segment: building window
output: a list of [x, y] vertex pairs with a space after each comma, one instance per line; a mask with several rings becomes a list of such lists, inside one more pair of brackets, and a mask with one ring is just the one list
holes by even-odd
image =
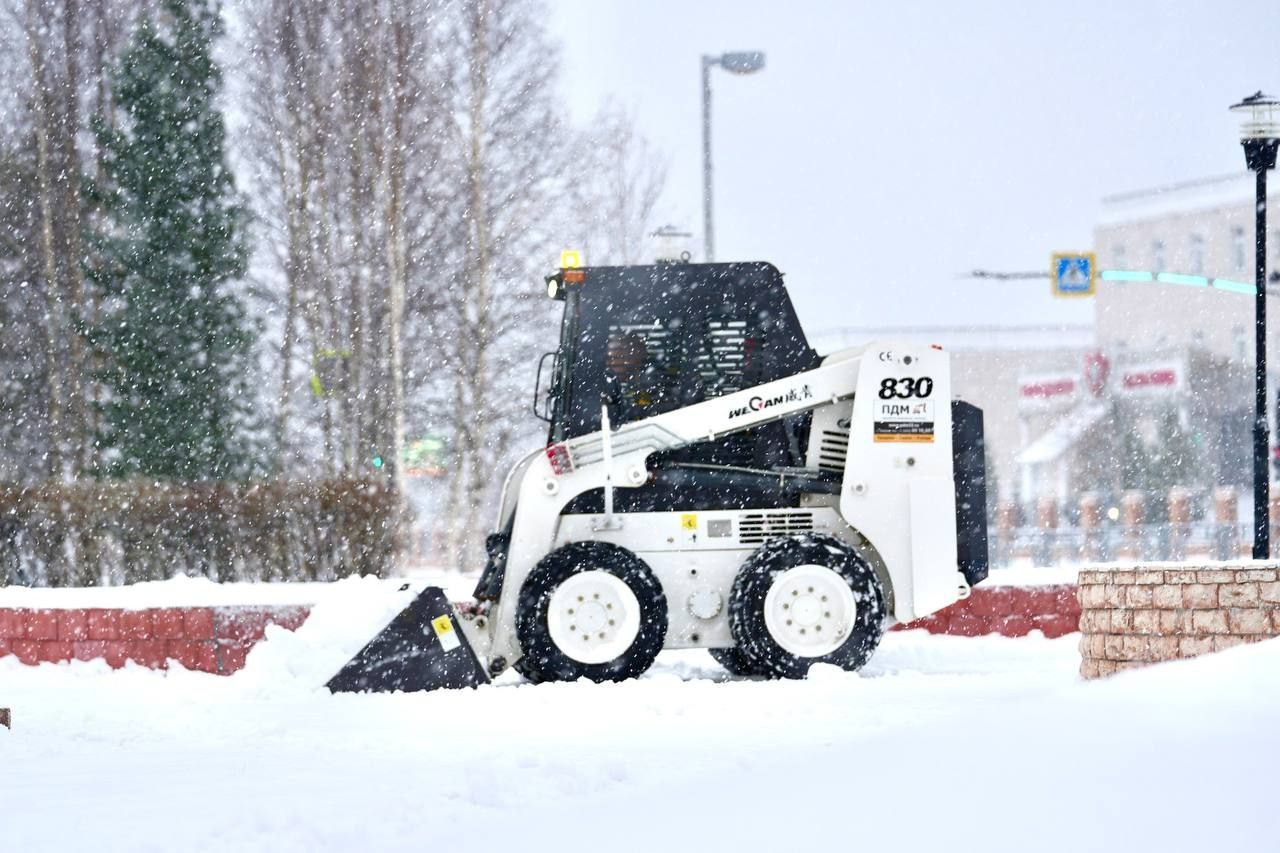
[[1193, 234], [1190, 238], [1191, 273], [1198, 275], [1203, 275], [1205, 263], [1204, 237], [1198, 234]]
[[1157, 240], [1152, 243], [1153, 269], [1157, 273], [1165, 270], [1165, 246], [1162, 240]]
[[1233, 226], [1231, 230], [1232, 248], [1234, 271], [1241, 272], [1245, 270], [1247, 261], [1247, 249], [1245, 239], [1245, 229], [1241, 226]]

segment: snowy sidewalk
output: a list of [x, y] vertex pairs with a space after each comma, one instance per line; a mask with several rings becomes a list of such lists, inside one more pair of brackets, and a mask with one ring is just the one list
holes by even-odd
[[0, 704], [14, 707], [14, 731], [0, 730], [0, 828], [10, 850], [454, 850], [480, 843], [487, 849], [589, 850], [832, 849], [1132, 850], [1255, 849], [1280, 833], [1272, 789], [1280, 739], [1280, 643], [1274, 642], [1088, 684], [1078, 681], [1076, 639], [936, 637], [920, 631], [891, 634], [862, 675], [822, 670], [805, 682], [722, 682], [723, 674], [704, 653], [665, 654], [644, 680], [616, 685], [501, 685], [477, 691], [387, 696], [330, 695], [314, 688], [314, 672], [280, 665], [295, 654], [282, 631], [253, 652], [247, 670], [229, 679], [189, 672], [111, 671], [100, 663], [31, 667], [0, 660]]

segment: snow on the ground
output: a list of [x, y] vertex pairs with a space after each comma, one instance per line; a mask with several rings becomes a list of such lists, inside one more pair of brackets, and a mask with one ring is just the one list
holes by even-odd
[[823, 667], [804, 682], [731, 681], [703, 652], [667, 653], [645, 678], [622, 684], [526, 685], [511, 677], [482, 690], [403, 695], [330, 695], [318, 687], [340, 657], [399, 602], [358, 580], [337, 585], [345, 594], [322, 603], [296, 635], [272, 627], [242, 673], [226, 678], [184, 671], [110, 670], [100, 662], [25, 667], [0, 657], [0, 705], [13, 707], [13, 731], [0, 730], [0, 850], [190, 851], [443, 850], [827, 850], [861, 849], [1021, 851], [1263, 849], [1280, 835], [1280, 812], [1273, 807], [1274, 763], [1280, 752], [1280, 641], [1087, 683], [1078, 680], [1076, 638], [948, 637], [917, 631], [892, 633], [860, 675]]

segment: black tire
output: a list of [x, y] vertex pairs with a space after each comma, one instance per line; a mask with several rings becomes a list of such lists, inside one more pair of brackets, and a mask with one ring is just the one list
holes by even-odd
[[[516, 633], [523, 654], [513, 667], [530, 681], [570, 681], [585, 677], [595, 682], [620, 681], [639, 676], [651, 666], [664, 643], [668, 624], [667, 602], [661, 584], [647, 564], [628, 550], [608, 543], [589, 541], [565, 545], [545, 556], [530, 573], [521, 587], [516, 611]], [[636, 597], [639, 607], [639, 630], [631, 644], [621, 655], [603, 663], [584, 663], [569, 656], [557, 646], [550, 633], [547, 616], [549, 604], [556, 589], [570, 577], [578, 573], [597, 570], [607, 572], [622, 580]]]
[[[814, 663], [830, 663], [851, 671], [861, 668], [871, 656], [883, 635], [886, 612], [885, 596], [875, 572], [867, 561], [845, 542], [828, 535], [804, 534], [771, 540], [750, 556], [737, 573], [730, 599], [730, 628], [741, 653], [761, 672], [782, 678], [803, 678]], [[847, 638], [837, 649], [819, 657], [803, 657], [784, 649], [770, 633], [765, 618], [765, 600], [776, 579], [787, 570], [806, 564], [822, 566], [835, 572], [847, 583], [853, 594], [855, 613]]]
[[732, 675], [737, 676], [754, 676], [764, 674], [760, 668], [737, 647], [728, 648], [708, 648], [707, 650], [715, 661]]

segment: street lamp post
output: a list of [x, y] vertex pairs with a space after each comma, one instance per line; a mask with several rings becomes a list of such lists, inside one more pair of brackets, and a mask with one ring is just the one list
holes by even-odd
[[718, 56], [703, 55], [701, 59], [702, 89], [703, 169], [704, 245], [705, 262], [714, 261], [714, 243], [712, 197], [711, 120], [711, 95], [710, 72], [712, 67], [718, 66], [731, 73], [746, 75], [763, 69], [765, 62], [765, 54], [759, 51], [726, 52]]
[[1269, 486], [1267, 456], [1270, 441], [1267, 416], [1266, 369], [1266, 172], [1275, 167], [1280, 139], [1280, 101], [1259, 91], [1229, 108], [1243, 116], [1241, 135], [1247, 166], [1256, 175], [1255, 274], [1255, 417], [1253, 435], [1253, 466], [1254, 496], [1252, 557], [1256, 560], [1269, 559]]

